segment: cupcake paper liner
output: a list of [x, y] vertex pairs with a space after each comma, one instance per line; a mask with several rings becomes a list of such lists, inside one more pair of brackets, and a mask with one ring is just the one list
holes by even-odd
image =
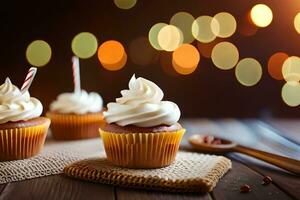
[[51, 131], [54, 138], [54, 139], [61, 140], [71, 140], [84, 139], [98, 137], [99, 135], [99, 128], [105, 125], [105, 121], [104, 121], [102, 113], [95, 113], [82, 115], [70, 114], [49, 113], [51, 112], [47, 113], [47, 115], [51, 120]]
[[41, 150], [44, 144], [48, 129], [50, 124], [50, 120], [46, 120], [43, 124], [33, 126], [16, 128], [12, 129], [6, 129], [0, 130], [0, 161], [5, 161], [23, 159], [31, 157], [38, 154]]
[[100, 134], [103, 140], [104, 145], [107, 157], [107, 159], [115, 165], [130, 168], [157, 168], [167, 166], [171, 164], [175, 159], [182, 137], [186, 129], [170, 132], [144, 133], [113, 133], [104, 131], [100, 129]]

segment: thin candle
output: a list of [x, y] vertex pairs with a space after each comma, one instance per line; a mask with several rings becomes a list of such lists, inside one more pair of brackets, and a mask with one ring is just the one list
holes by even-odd
[[72, 59], [72, 65], [73, 75], [74, 91], [76, 93], [80, 93], [81, 89], [80, 72], [79, 58], [75, 56], [73, 56]]
[[21, 88], [21, 92], [24, 93], [27, 91], [28, 91], [29, 87], [30, 87], [35, 76], [37, 71], [37, 68], [31, 67], [28, 72], [23, 84]]

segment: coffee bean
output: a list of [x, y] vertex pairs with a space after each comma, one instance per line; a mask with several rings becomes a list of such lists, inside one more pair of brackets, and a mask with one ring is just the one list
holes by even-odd
[[263, 185], [267, 185], [271, 183], [272, 182], [272, 178], [269, 176], [264, 176], [263, 179], [262, 185], [263, 183]]
[[245, 184], [240, 187], [240, 192], [243, 193], [247, 193], [251, 191], [251, 189], [249, 185], [247, 184]]
[[216, 139], [211, 143], [217, 145], [219, 144], [222, 144], [222, 141], [220, 139]]

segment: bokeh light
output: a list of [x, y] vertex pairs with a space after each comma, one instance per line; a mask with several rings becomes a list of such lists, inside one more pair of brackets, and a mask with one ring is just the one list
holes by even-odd
[[172, 17], [170, 21], [170, 24], [175, 26], [179, 28], [182, 32], [183, 36], [183, 43], [190, 43], [194, 41], [194, 38], [191, 31], [192, 25], [194, 20], [195, 20], [193, 16], [189, 13], [185, 12], [179, 12], [172, 16]]
[[26, 57], [28, 62], [32, 65], [37, 67], [41, 67], [45, 65], [50, 61], [51, 57], [52, 54], [50, 45], [46, 42], [42, 40], [36, 40], [32, 42], [31, 42], [27, 48], [26, 51]]
[[277, 80], [283, 80], [282, 67], [284, 62], [288, 57], [288, 55], [286, 53], [282, 52], [278, 52], [274, 54], [269, 58], [268, 65], [268, 71], [271, 77]]
[[211, 58], [211, 54], [213, 49], [215, 45], [225, 40], [221, 38], [216, 38], [215, 40], [209, 43], [202, 43], [197, 41], [197, 46], [199, 53], [200, 51], [201, 56], [205, 57], [206, 58]]
[[290, 56], [292, 57], [288, 57], [284, 62], [282, 68], [282, 74], [284, 79], [288, 82], [299, 82], [300, 80], [300, 58], [297, 56]]
[[220, 42], [213, 48], [211, 56], [212, 58], [212, 60], [216, 67], [220, 68], [218, 69], [227, 70], [232, 69], [237, 63], [239, 58], [239, 54], [238, 50], [235, 45], [229, 42]]
[[115, 0], [113, 1], [116, 6], [121, 9], [129, 9], [133, 7], [134, 7], [137, 2], [137, 0]]
[[160, 46], [158, 42], [158, 34], [163, 27], [167, 26], [167, 24], [165, 23], [158, 23], [154, 25], [153, 25], [150, 30], [148, 34], [148, 37], [149, 41], [153, 48], [157, 49], [158, 50], [163, 50]]
[[130, 43], [129, 48], [129, 55], [133, 63], [137, 64], [138, 65], [145, 66], [150, 64], [158, 58], [158, 51], [152, 48], [147, 38], [145, 37], [138, 37]]
[[289, 106], [294, 107], [300, 105], [300, 85], [299, 83], [293, 84], [285, 83], [283, 87], [282, 88], [281, 95], [284, 102]]
[[87, 32], [81, 32], [74, 37], [72, 41], [71, 46], [73, 53], [80, 58], [86, 59], [91, 57], [96, 53], [98, 46], [97, 38], [91, 33]]
[[226, 38], [231, 36], [235, 33], [237, 25], [235, 18], [229, 13], [225, 12], [220, 12], [213, 17], [211, 24], [211, 28], [213, 33], [217, 36], [222, 38]]
[[214, 40], [215, 39], [218, 32], [217, 28], [220, 26], [215, 25], [215, 29], [213, 33], [211, 26], [213, 18], [209, 16], [201, 16], [194, 20], [194, 21], [192, 25], [192, 34], [194, 37], [194, 38], [203, 43], [208, 43]]
[[109, 40], [100, 45], [99, 49], [98, 50], [98, 58], [103, 67], [108, 70], [113, 71], [119, 70], [125, 66], [127, 59], [127, 55], [123, 46], [120, 42], [113, 40]]
[[239, 24], [238, 29], [239, 33], [244, 36], [249, 36], [247, 37], [254, 35], [257, 31], [258, 28], [257, 27], [252, 21], [251, 19], [250, 12], [248, 12], [244, 17], [240, 18], [239, 17], [238, 26]]
[[256, 60], [252, 58], [245, 58], [241, 60], [240, 60], [237, 65], [235, 70], [235, 74], [237, 79], [242, 85], [247, 86], [252, 86], [258, 83], [262, 76], [262, 68], [259, 62]]
[[173, 51], [179, 47], [183, 42], [183, 35], [180, 29], [173, 25], [168, 25], [166, 26], [162, 27], [158, 34], [158, 43], [161, 48], [166, 51]]
[[294, 21], [294, 26], [297, 32], [300, 34], [300, 12], [295, 16]]
[[173, 77], [177, 77], [181, 75], [180, 74], [176, 72], [173, 66], [172, 61], [172, 53], [174, 52], [161, 51], [163, 52], [160, 52], [159, 58], [160, 66], [162, 66], [163, 71], [168, 75]]
[[198, 51], [193, 45], [187, 44], [183, 44], [173, 52], [172, 59], [172, 63], [175, 70], [179, 73], [185, 75], [189, 74], [193, 72], [194, 72], [198, 65], [200, 60], [200, 55]]
[[272, 22], [273, 16], [272, 10], [266, 5], [264, 4], [256, 4], [251, 10], [250, 15], [253, 22], [256, 26], [261, 27], [266, 27]]

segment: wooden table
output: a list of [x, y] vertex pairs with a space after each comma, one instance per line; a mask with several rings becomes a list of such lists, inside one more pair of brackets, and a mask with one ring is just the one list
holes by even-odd
[[[269, 199], [275, 200], [296, 199], [300, 199], [300, 178], [287, 172], [265, 163], [249, 157], [234, 153], [225, 155], [232, 160], [233, 167], [220, 181], [211, 193], [203, 194], [191, 194], [169, 193], [141, 190], [128, 189], [114, 186], [97, 184], [70, 179], [62, 175], [58, 175], [17, 182], [0, 185], [0, 200], [13, 199], [13, 200], [24, 199], [33, 199], [40, 200], [47, 199], [51, 200], [70, 199], [87, 199], [91, 200], [96, 199], [118, 199], [122, 200], [131, 199], [184, 199], [188, 200], [193, 199], [201, 199], [205, 200], [216, 199], [236, 199], [240, 200], [245, 199], [260, 199], [264, 200]], [[289, 149], [289, 147], [280, 148], [275, 142], [270, 142], [269, 136], [275, 138], [274, 134], [279, 134], [283, 135], [296, 143], [300, 144], [300, 120], [270, 120], [266, 121], [254, 120], [237, 120], [229, 119], [221, 120], [194, 119], [190, 120], [185, 120], [181, 123], [188, 130], [182, 143], [183, 148], [187, 147], [187, 137], [192, 134], [201, 133], [220, 135], [233, 138], [242, 143], [259, 148], [263, 148], [266, 143], [269, 147], [266, 149], [280, 153], [287, 151], [290, 156], [300, 159], [300, 153]], [[251, 186], [251, 192], [244, 194], [239, 192], [239, 189], [242, 184], [247, 184]], [[262, 180], [265, 175], [271, 176], [273, 180], [272, 184], [265, 186], [261, 184]], [[257, 139], [252, 141], [253, 137]]]

